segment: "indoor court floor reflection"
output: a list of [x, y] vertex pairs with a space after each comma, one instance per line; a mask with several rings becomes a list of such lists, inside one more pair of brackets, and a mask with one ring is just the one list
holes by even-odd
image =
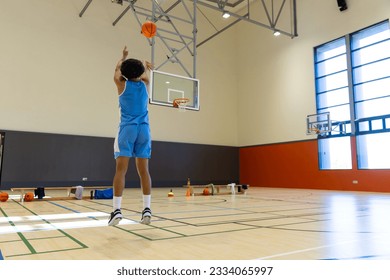
[[349, 192], [301, 189], [283, 189], [250, 187], [245, 194], [186, 197], [186, 188], [173, 188], [174, 198], [167, 195], [171, 188], [153, 188], [152, 207], [153, 215], [152, 224], [148, 226], [139, 224], [142, 202], [140, 189], [125, 189], [122, 207], [124, 218], [118, 226], [107, 227], [108, 214], [112, 211], [111, 200], [45, 200], [20, 203], [18, 197], [9, 192], [11, 198], [6, 202], [0, 202], [0, 256], [6, 260], [76, 260], [80, 259], [119, 260], [174, 260], [250, 260], [257, 259], [280, 260], [329, 260], [390, 259], [390, 193]]

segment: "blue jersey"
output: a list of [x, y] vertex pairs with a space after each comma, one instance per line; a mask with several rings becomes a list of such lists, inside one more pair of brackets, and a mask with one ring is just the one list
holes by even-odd
[[143, 81], [136, 81], [138, 82], [130, 81], [126, 81], [124, 90], [119, 96], [120, 122], [121, 125], [132, 124], [149, 124], [148, 111], [148, 94], [146, 86]]

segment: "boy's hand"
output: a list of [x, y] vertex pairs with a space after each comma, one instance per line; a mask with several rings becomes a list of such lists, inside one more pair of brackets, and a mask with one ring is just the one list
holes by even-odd
[[153, 66], [152, 63], [151, 63], [147, 61], [144, 62], [146, 68], [149, 70], [153, 70]]
[[127, 46], [125, 46], [122, 53], [123, 54], [122, 59], [125, 60], [127, 58], [128, 54]]

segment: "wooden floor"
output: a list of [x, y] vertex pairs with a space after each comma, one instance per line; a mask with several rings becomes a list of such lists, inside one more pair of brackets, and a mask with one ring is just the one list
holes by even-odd
[[92, 260], [151, 260], [169, 259], [184, 260], [252, 260], [257, 259], [280, 260], [319, 260], [338, 259], [342, 260], [369, 259], [390, 259], [390, 194], [374, 193], [264, 188], [250, 187], [245, 195], [226, 195], [185, 197], [186, 188], [173, 188], [174, 198], [168, 198], [169, 189], [161, 188], [153, 189], [152, 204], [153, 218], [150, 226], [139, 224], [142, 203], [140, 189], [126, 189], [123, 201], [123, 212], [125, 219], [116, 227], [107, 227], [108, 214], [112, 211], [111, 200], [65, 200], [37, 201], [20, 203], [18, 197], [14, 197], [6, 202], [0, 202], [0, 257], [9, 260], [77, 260], [81, 259]]

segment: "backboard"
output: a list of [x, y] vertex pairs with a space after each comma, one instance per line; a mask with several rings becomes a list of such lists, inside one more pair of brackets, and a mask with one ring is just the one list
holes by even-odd
[[339, 135], [344, 135], [351, 132], [351, 126], [350, 122], [346, 121], [341, 121], [331, 120], [330, 112], [324, 112], [322, 113], [307, 115], [306, 120], [306, 134], [311, 135], [315, 134], [324, 137], [324, 136]]
[[187, 98], [190, 100], [186, 105], [185, 109], [199, 111], [199, 80], [192, 78], [176, 75], [159, 71], [155, 70], [151, 71], [150, 94], [150, 103], [152, 104], [166, 106], [170, 107], [174, 107], [173, 101], [178, 98]]
[[332, 128], [332, 126], [330, 118], [330, 113], [328, 112], [324, 112], [326, 113], [321, 113], [317, 114], [307, 115], [306, 120], [307, 125], [306, 130], [306, 134], [310, 135], [313, 134], [323, 134], [329, 132], [331, 132]]

